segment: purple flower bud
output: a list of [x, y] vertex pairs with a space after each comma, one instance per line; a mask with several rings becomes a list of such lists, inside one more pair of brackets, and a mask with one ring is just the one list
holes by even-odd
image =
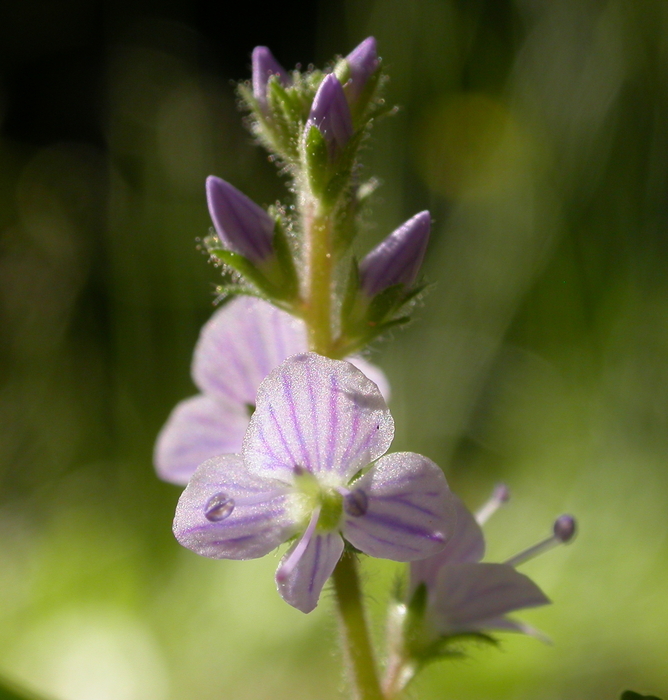
[[555, 522], [553, 528], [554, 537], [559, 541], [563, 543], [566, 543], [572, 540], [576, 532], [576, 521], [571, 515], [561, 515]]
[[328, 74], [321, 83], [315, 96], [307, 123], [307, 129], [313, 125], [317, 127], [323, 135], [328, 145], [330, 157], [335, 158], [345, 146], [353, 134], [353, 129], [351, 113], [341, 84], [334, 74]]
[[368, 80], [378, 67], [379, 63], [377, 54], [376, 41], [374, 37], [369, 37], [362, 42], [349, 54], [345, 57], [350, 73], [350, 77], [344, 86], [350, 102], [353, 103], [358, 100], [365, 87]]
[[226, 181], [214, 176], [208, 176], [206, 183], [207, 199], [209, 209], [217, 234], [228, 249], [245, 257], [253, 263], [261, 263], [273, 254], [274, 221], [263, 209]]
[[259, 104], [262, 112], [266, 114], [268, 110], [267, 97], [267, 85], [270, 77], [273, 75], [277, 76], [282, 85], [287, 86], [290, 82], [289, 76], [283, 68], [276, 60], [271, 52], [267, 47], [262, 46], [258, 46], [253, 50], [252, 57], [252, 77], [253, 93], [255, 98]]
[[360, 282], [363, 290], [367, 296], [372, 297], [388, 287], [398, 284], [403, 284], [409, 287], [414, 283], [424, 258], [429, 237], [431, 217], [428, 211], [423, 211], [410, 219], [392, 233], [370, 252], [360, 263]]

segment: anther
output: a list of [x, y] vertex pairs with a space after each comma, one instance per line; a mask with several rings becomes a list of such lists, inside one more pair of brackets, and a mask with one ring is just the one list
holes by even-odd
[[344, 496], [343, 505], [346, 513], [354, 517], [361, 517], [368, 511], [368, 498], [365, 492], [361, 489], [355, 489], [357, 490], [350, 491]]
[[510, 499], [510, 491], [506, 484], [502, 483], [498, 483], [495, 487], [489, 499], [477, 512], [475, 516], [478, 524], [482, 526], [498, 509]]
[[573, 539], [576, 531], [576, 519], [569, 515], [563, 515], [556, 519], [553, 528], [553, 535], [510, 558], [504, 563], [515, 567], [549, 550], [558, 545], [567, 543]]

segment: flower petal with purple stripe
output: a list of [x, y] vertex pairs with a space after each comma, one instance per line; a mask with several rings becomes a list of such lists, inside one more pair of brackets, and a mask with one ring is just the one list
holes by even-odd
[[287, 357], [304, 351], [307, 346], [305, 326], [302, 321], [264, 301], [251, 297], [239, 297], [231, 301], [215, 313], [202, 329], [193, 360], [192, 373], [196, 384], [202, 391], [239, 404], [255, 404], [257, 389], [264, 378]]
[[225, 455], [211, 459], [199, 466], [180, 498], [178, 503], [173, 527], [176, 538], [183, 545], [203, 556], [213, 558], [250, 559], [263, 556], [273, 550], [296, 532], [295, 511], [294, 495], [286, 484], [266, 479], [258, 479], [248, 473], [239, 455]]
[[362, 516], [348, 515], [342, 530], [345, 538], [362, 551], [373, 556], [400, 561], [411, 561], [425, 558], [441, 550], [452, 533], [454, 524], [452, 499], [442, 470], [429, 459], [418, 454], [405, 452], [387, 455], [379, 459], [366, 474], [351, 484], [351, 492], [364, 492], [366, 499], [366, 510]]
[[279, 592], [286, 602], [305, 613], [312, 611], [316, 606], [324, 584], [331, 575], [342, 554], [345, 545], [338, 531], [313, 535], [301, 556], [298, 564], [287, 575], [283, 575], [283, 568], [296, 548], [301, 544], [298, 540], [285, 554], [277, 572], [276, 581]]
[[454, 533], [442, 550], [433, 556], [414, 562], [411, 566], [411, 592], [423, 581], [428, 587], [434, 586], [440, 569], [443, 565], [449, 563], [454, 564], [458, 563], [479, 562], [485, 554], [485, 543], [482, 530], [473, 515], [459, 498], [453, 494], [452, 498], [456, 523]]
[[441, 567], [435, 587], [431, 593], [433, 597], [430, 607], [434, 627], [441, 633], [450, 633], [484, 628], [486, 621], [497, 618], [517, 609], [548, 605], [550, 601], [535, 583], [509, 565], [493, 563], [464, 563], [462, 564], [447, 564]]
[[349, 362], [326, 359], [313, 353], [294, 356], [266, 378], [258, 391], [256, 408], [247, 431], [242, 452], [250, 469], [259, 475], [273, 475], [278, 478], [289, 478], [297, 466], [315, 475], [332, 474], [337, 481], [347, 480], [386, 451], [392, 441], [394, 430], [393, 421], [386, 404], [376, 385]]
[[197, 395], [181, 402], [175, 407], [157, 439], [154, 455], [154, 462], [159, 476], [164, 480], [176, 484], [185, 485], [200, 464], [212, 457], [218, 455], [238, 452], [248, 424], [248, 413], [242, 405], [205, 395]]

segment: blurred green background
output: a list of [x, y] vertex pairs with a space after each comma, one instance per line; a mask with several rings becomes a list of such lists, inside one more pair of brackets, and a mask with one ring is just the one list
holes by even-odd
[[[195, 392], [187, 370], [199, 328], [211, 312], [217, 273], [195, 247], [209, 225], [202, 182], [214, 172], [265, 205], [286, 194], [273, 166], [242, 128], [231, 80], [248, 78], [252, 46], [266, 43], [286, 67], [326, 62], [373, 33], [391, 78], [387, 99], [401, 106], [397, 115], [378, 124], [366, 152], [367, 170], [383, 183], [369, 211], [360, 253], [420, 209], [430, 208], [435, 222], [425, 274], [435, 284], [413, 324], [371, 354], [391, 379], [397, 434], [393, 449], [422, 452], [442, 465], [451, 484], [472, 508], [484, 501], [496, 480], [508, 482], [514, 499], [488, 526], [490, 560], [502, 560], [548, 533], [552, 519], [563, 511], [577, 514], [582, 532], [575, 543], [523, 566], [556, 605], [519, 616], [551, 635], [554, 646], [507, 634], [500, 649], [473, 648], [469, 659], [429, 667], [414, 687], [420, 700], [614, 700], [625, 687], [666, 697], [668, 604], [668, 4], [663, 0], [374, 0], [282, 3], [263, 14], [257, 6], [239, 7], [242, 23], [224, 6], [181, 0], [99, 3], [93, 0], [3, 2], [0, 21], [0, 673], [56, 700], [335, 699], [343, 688], [330, 595], [307, 617], [285, 605], [274, 590], [275, 556], [252, 562], [218, 562], [200, 558], [176, 545], [169, 529], [179, 489], [156, 480], [151, 463], [154, 438], [175, 402]], [[363, 568], [377, 631], [397, 566], [371, 561]]]

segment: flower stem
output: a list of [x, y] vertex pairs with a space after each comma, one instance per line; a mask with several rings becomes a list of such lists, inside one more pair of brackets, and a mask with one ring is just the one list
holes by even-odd
[[351, 556], [344, 554], [334, 570], [333, 579], [335, 594], [343, 629], [343, 637], [357, 700], [383, 700], [383, 694], [380, 688], [365, 617], [361, 601], [361, 593], [355, 559]]
[[307, 207], [305, 222], [307, 249], [307, 264], [308, 268], [306, 298], [304, 317], [308, 331], [310, 349], [324, 356], [330, 356], [332, 348], [332, 286], [333, 266], [332, 243], [332, 224], [330, 212], [322, 211], [322, 205], [312, 201]]

